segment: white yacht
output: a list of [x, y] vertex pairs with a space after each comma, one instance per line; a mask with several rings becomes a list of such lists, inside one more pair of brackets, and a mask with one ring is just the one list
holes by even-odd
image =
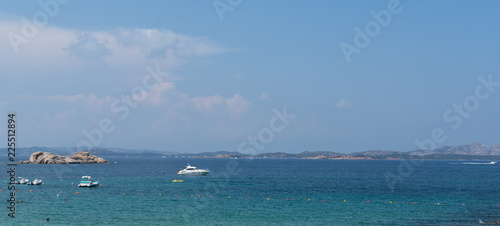
[[42, 180], [36, 179], [31, 182], [28, 182], [27, 185], [39, 185], [43, 183]]
[[92, 176], [82, 176], [82, 180], [81, 181], [79, 185], [78, 183], [78, 187], [93, 187], [98, 186], [98, 181], [92, 181], [94, 180], [90, 177]]
[[19, 180], [19, 184], [24, 184], [29, 182], [29, 180], [27, 179], [21, 178], [23, 179]]
[[207, 169], [198, 169], [195, 167], [188, 164], [188, 165], [185, 169], [178, 171], [177, 172], [178, 175], [205, 175], [209, 173], [209, 170]]
[[29, 180], [27, 179], [23, 179], [25, 178], [18, 177], [18, 180], [13, 183], [18, 184], [24, 184], [29, 182]]

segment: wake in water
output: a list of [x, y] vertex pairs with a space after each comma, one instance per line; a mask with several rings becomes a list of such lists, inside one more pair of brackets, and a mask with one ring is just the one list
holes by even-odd
[[495, 161], [493, 162], [486, 163], [474, 162], [465, 162], [460, 164], [479, 164], [484, 165], [482, 164], [489, 165], [493, 165], [498, 163]]

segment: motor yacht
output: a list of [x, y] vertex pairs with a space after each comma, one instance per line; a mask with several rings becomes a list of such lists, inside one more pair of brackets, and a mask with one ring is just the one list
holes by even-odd
[[197, 169], [196, 167], [189, 165], [184, 169], [179, 171], [177, 171], [178, 176], [179, 175], [205, 175], [209, 173], [209, 170], [207, 169]]
[[78, 187], [93, 187], [98, 186], [98, 181], [93, 181], [92, 177], [90, 176], [82, 176], [82, 180], [81, 181], [79, 185], [78, 183]]
[[39, 185], [43, 183], [42, 180], [36, 179], [31, 182], [28, 182], [27, 185]]

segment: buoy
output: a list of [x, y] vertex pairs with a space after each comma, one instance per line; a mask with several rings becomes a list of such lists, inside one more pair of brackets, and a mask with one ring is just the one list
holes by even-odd
[[325, 202], [325, 199], [323, 199], [323, 202]]
[[367, 200], [367, 204], [368, 203], [371, 201]]
[[4, 189], [1, 189], [1, 191], [4, 191]]
[[142, 196], [144, 194], [141, 193], [140, 195]]
[[122, 194], [125, 195], [125, 193]]
[[271, 199], [269, 198], [268, 196], [267, 200]]
[[95, 190], [94, 188], [93, 190]]
[[77, 194], [80, 192], [75, 192]]
[[190, 196], [193, 197], [193, 195]]
[[462, 205], [465, 206], [465, 203]]
[[67, 201], [67, 199], [64, 199], [64, 201]]
[[158, 195], [161, 196], [161, 194]]
[[440, 205], [440, 203], [437, 203], [437, 205]]
[[57, 194], [57, 197], [59, 197], [59, 194]]
[[289, 200], [289, 198], [286, 199]]
[[102, 184], [98, 185], [101, 186], [102, 186]]
[[247, 199], [250, 199], [250, 197], [247, 197]]
[[177, 197], [179, 196], [178, 194]]
[[31, 193], [33, 190], [30, 190]]
[[346, 202], [346, 200], [343, 201]]
[[201, 197], [201, 195], [198, 196]]
[[227, 197], [230, 199], [231, 197], [232, 196]]
[[308, 199], [309, 202], [311, 199]]
[[63, 193], [63, 191], [59, 192], [62, 193]]
[[392, 201], [389, 202], [392, 203]]
[[212, 198], [212, 196], [209, 197]]
[[413, 203], [416, 204], [416, 202]]

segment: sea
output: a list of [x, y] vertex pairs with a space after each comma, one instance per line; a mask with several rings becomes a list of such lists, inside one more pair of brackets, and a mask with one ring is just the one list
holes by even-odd
[[[109, 157], [110, 164], [34, 165], [15, 165], [16, 176], [32, 180], [36, 178], [43, 180], [43, 185], [16, 185], [16, 190], [8, 190], [9, 168], [6, 164], [1, 164], [0, 180], [2, 184], [0, 194], [3, 204], [1, 208], [1, 225], [38, 225], [47, 223], [57, 225], [276, 225], [465, 225], [494, 224], [500, 220], [500, 166], [483, 162], [459, 161], [344, 160], [270, 159], [205, 159], [195, 158]], [[177, 176], [176, 171], [185, 168], [186, 164], [210, 170], [207, 176]], [[77, 188], [80, 178], [86, 174], [99, 181], [100, 186], [92, 188]], [[15, 218], [8, 216], [11, 192], [15, 192]], [[185, 181], [173, 183], [174, 178]]]

